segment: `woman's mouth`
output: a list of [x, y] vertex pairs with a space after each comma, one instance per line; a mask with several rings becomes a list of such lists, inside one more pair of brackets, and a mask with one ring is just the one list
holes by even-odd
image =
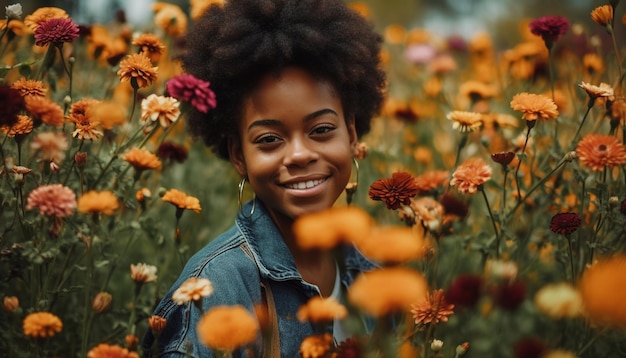
[[290, 189], [296, 189], [300, 190], [309, 189], [314, 187], [322, 183], [328, 179], [326, 178], [322, 178], [324, 179], [311, 180], [294, 183], [286, 184], [284, 186]]

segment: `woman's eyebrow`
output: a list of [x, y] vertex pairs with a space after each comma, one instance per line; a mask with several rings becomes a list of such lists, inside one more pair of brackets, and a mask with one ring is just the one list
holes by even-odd
[[[280, 120], [267, 118], [268, 119], [262, 119], [255, 121], [248, 126], [247, 130], [248, 132], [255, 127], [260, 126], [281, 126], [282, 124]], [[321, 116], [328, 114], [332, 114], [336, 116], [339, 116], [337, 112], [329, 108], [326, 108], [313, 112], [305, 116], [303, 120], [306, 122]]]

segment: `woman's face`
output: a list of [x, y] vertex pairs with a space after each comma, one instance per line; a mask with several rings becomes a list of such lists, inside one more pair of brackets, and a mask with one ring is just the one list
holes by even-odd
[[278, 76], [266, 76], [244, 102], [243, 117], [239, 126], [239, 138], [230, 142], [229, 147], [231, 161], [241, 175], [247, 177], [258, 198], [263, 202], [275, 221], [286, 218], [293, 219], [301, 215], [322, 210], [331, 207], [344, 189], [351, 175], [352, 155], [357, 138], [353, 121], [345, 119], [341, 102], [332, 86], [326, 82], [317, 80], [304, 70], [296, 68], [287, 68]]

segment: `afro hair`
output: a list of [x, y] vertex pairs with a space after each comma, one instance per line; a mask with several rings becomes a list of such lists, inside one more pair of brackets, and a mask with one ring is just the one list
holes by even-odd
[[381, 68], [379, 54], [382, 38], [374, 30], [372, 24], [356, 12], [347, 7], [342, 0], [227, 0], [223, 6], [212, 5], [196, 22], [186, 35], [183, 52], [179, 56], [185, 72], [210, 82], [217, 99], [217, 107], [208, 113], [192, 112], [188, 119], [188, 129], [193, 136], [199, 137], [222, 158], [228, 159], [227, 138], [235, 134], [245, 98], [264, 75], [272, 73], [278, 74], [284, 67], [297, 66], [332, 84], [338, 92], [347, 118], [354, 117], [357, 135], [361, 136], [369, 131], [371, 119], [380, 109], [383, 99], [385, 76]]

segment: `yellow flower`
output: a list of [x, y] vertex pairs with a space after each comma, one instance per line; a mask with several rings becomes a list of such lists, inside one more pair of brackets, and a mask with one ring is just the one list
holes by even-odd
[[177, 37], [185, 34], [187, 30], [188, 20], [186, 15], [179, 6], [163, 2], [157, 2], [152, 5], [153, 10], [155, 11], [154, 18], [154, 23], [172, 37]]
[[451, 111], [446, 117], [453, 122], [453, 129], [457, 130], [461, 132], [471, 132], [476, 130], [481, 127], [482, 123], [481, 118], [481, 114], [476, 112], [460, 111]]
[[168, 202], [174, 205], [180, 209], [185, 209], [192, 210], [197, 213], [200, 213], [202, 209], [201, 208], [199, 200], [195, 197], [189, 196], [187, 194], [176, 189], [169, 189], [162, 197], [162, 201]]
[[128, 151], [119, 157], [132, 165], [135, 169], [140, 171], [144, 170], [155, 169], [160, 169], [162, 165], [161, 161], [158, 157], [147, 150], [142, 148], [133, 148]]
[[78, 199], [77, 208], [80, 213], [89, 213], [93, 214], [97, 213], [101, 213], [105, 215], [113, 215], [114, 212], [119, 209], [119, 201], [115, 194], [108, 190], [98, 191], [91, 190], [85, 193]]
[[157, 278], [156, 272], [157, 270], [156, 266], [150, 265], [143, 263], [138, 263], [137, 265], [131, 264], [130, 266], [131, 274], [131, 278], [137, 283], [143, 283], [156, 282]]
[[534, 299], [535, 304], [539, 311], [548, 316], [554, 319], [569, 318], [575, 318], [583, 315], [583, 304], [580, 292], [570, 284], [562, 282], [560, 283], [548, 284], [543, 287], [535, 294]]
[[156, 315], [153, 315], [148, 318], [148, 325], [151, 330], [156, 333], [160, 332], [164, 329], [167, 322], [168, 321], [164, 318]]
[[25, 109], [31, 114], [34, 119], [55, 127], [59, 127], [63, 125], [65, 121], [63, 110], [60, 106], [51, 100], [45, 97], [33, 96], [29, 96], [25, 98]]
[[35, 312], [26, 316], [23, 321], [23, 331], [25, 335], [34, 338], [46, 338], [51, 337], [58, 333], [60, 333], [63, 327], [63, 324], [59, 317], [49, 312]]
[[612, 24], [613, 20], [614, 10], [612, 5], [605, 5], [599, 6], [591, 11], [591, 17], [593, 21], [600, 25], [605, 26]]
[[559, 113], [556, 105], [552, 99], [543, 95], [523, 92], [515, 95], [509, 104], [513, 110], [522, 112], [522, 119], [529, 121], [534, 121], [540, 118], [545, 120], [548, 119], [555, 119], [558, 117]]
[[232, 351], [253, 341], [256, 337], [259, 331], [259, 327], [258, 323], [252, 314], [241, 305], [235, 305], [233, 306], [216, 306], [207, 311], [201, 318], [197, 325], [197, 332], [200, 342], [206, 346], [224, 351]]

